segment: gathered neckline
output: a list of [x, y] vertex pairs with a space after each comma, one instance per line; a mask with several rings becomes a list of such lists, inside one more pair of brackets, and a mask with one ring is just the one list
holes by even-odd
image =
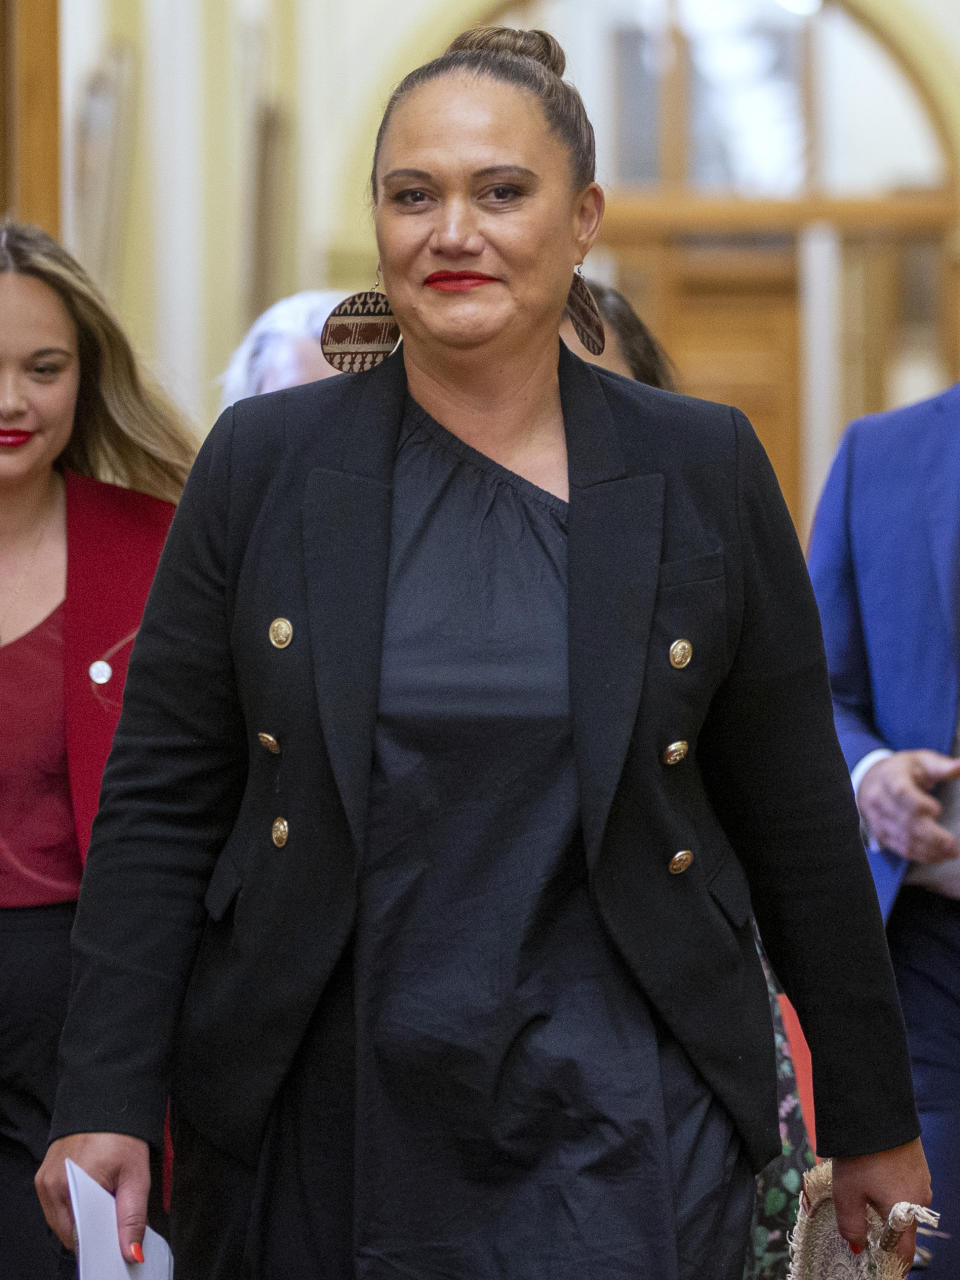
[[[562, 517], [567, 516], [568, 502], [515, 472], [464, 441], [435, 419], [408, 393], [409, 417], [419, 426], [424, 427], [437, 442], [485, 474], [508, 485], [524, 496], [548, 508]], [[412, 430], [401, 434], [398, 449], [411, 437]]]

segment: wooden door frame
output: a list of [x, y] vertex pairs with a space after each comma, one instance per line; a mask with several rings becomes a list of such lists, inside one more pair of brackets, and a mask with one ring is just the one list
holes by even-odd
[[40, 226], [56, 238], [60, 231], [59, 0], [0, 0], [0, 72], [2, 79], [0, 99], [0, 212]]
[[793, 200], [752, 199], [734, 196], [707, 196], [690, 193], [644, 193], [636, 191], [611, 191], [598, 243], [616, 255], [642, 247], [650, 247], [679, 236], [696, 234], [758, 236], [780, 233], [798, 234], [806, 227], [829, 224], [843, 237], [887, 235], [907, 238], [910, 234], [938, 240], [944, 247], [948, 271], [943, 283], [944, 308], [940, 319], [941, 347], [951, 379], [960, 380], [960, 306], [953, 293], [960, 282], [960, 256], [957, 252], [956, 229], [960, 223], [960, 200], [951, 187], [939, 191], [900, 193], [877, 198], [846, 199], [812, 195]]

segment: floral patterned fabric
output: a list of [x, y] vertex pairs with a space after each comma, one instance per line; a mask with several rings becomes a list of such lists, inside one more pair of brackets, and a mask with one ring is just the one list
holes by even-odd
[[782, 1153], [763, 1169], [757, 1178], [757, 1192], [751, 1238], [744, 1271], [744, 1280], [781, 1280], [787, 1275], [789, 1264], [787, 1234], [794, 1228], [803, 1174], [815, 1164], [815, 1156], [807, 1135], [802, 1115], [791, 1051], [780, 1010], [776, 981], [764, 959], [775, 1039], [778, 1080], [778, 1098]]

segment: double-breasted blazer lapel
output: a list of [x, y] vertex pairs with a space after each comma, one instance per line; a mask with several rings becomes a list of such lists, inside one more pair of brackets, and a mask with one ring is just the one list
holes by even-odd
[[[656, 589], [663, 516], [663, 475], [628, 475], [613, 417], [596, 376], [562, 348], [560, 384], [568, 448], [570, 487], [568, 563], [569, 678], [585, 841], [590, 862], [597, 858], [612, 798], [621, 773], [641, 694], [645, 652]], [[317, 698], [330, 761], [357, 850], [363, 846], [379, 686], [382, 632], [389, 561], [392, 469], [407, 387], [399, 355], [364, 377], [353, 421], [345, 425], [336, 457], [312, 470], [306, 481], [303, 514], [304, 560]]]
[[405, 401], [406, 380], [400, 355], [363, 377], [353, 420], [344, 425], [338, 457], [328, 466], [317, 466], [307, 477], [302, 515], [305, 577], [316, 692], [327, 751], [357, 851], [363, 850], [368, 794], [379, 689], [382, 636], [390, 546], [391, 490], [394, 455]]
[[663, 524], [664, 480], [662, 473], [628, 474], [613, 416], [597, 376], [562, 348], [560, 368], [562, 398], [569, 458], [568, 587], [569, 671], [574, 738], [580, 787], [581, 817], [589, 866], [596, 863], [613, 796], [621, 774], [640, 700], [647, 647], [656, 592]]

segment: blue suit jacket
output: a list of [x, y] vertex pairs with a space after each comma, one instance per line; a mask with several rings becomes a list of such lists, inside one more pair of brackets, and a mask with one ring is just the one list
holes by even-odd
[[[855, 421], [845, 434], [820, 501], [810, 545], [809, 568], [821, 612], [839, 739], [850, 769], [874, 748], [951, 750], [957, 725], [960, 631], [960, 384], [921, 404]], [[908, 868], [905, 860], [887, 850], [868, 854], [885, 918]]]

